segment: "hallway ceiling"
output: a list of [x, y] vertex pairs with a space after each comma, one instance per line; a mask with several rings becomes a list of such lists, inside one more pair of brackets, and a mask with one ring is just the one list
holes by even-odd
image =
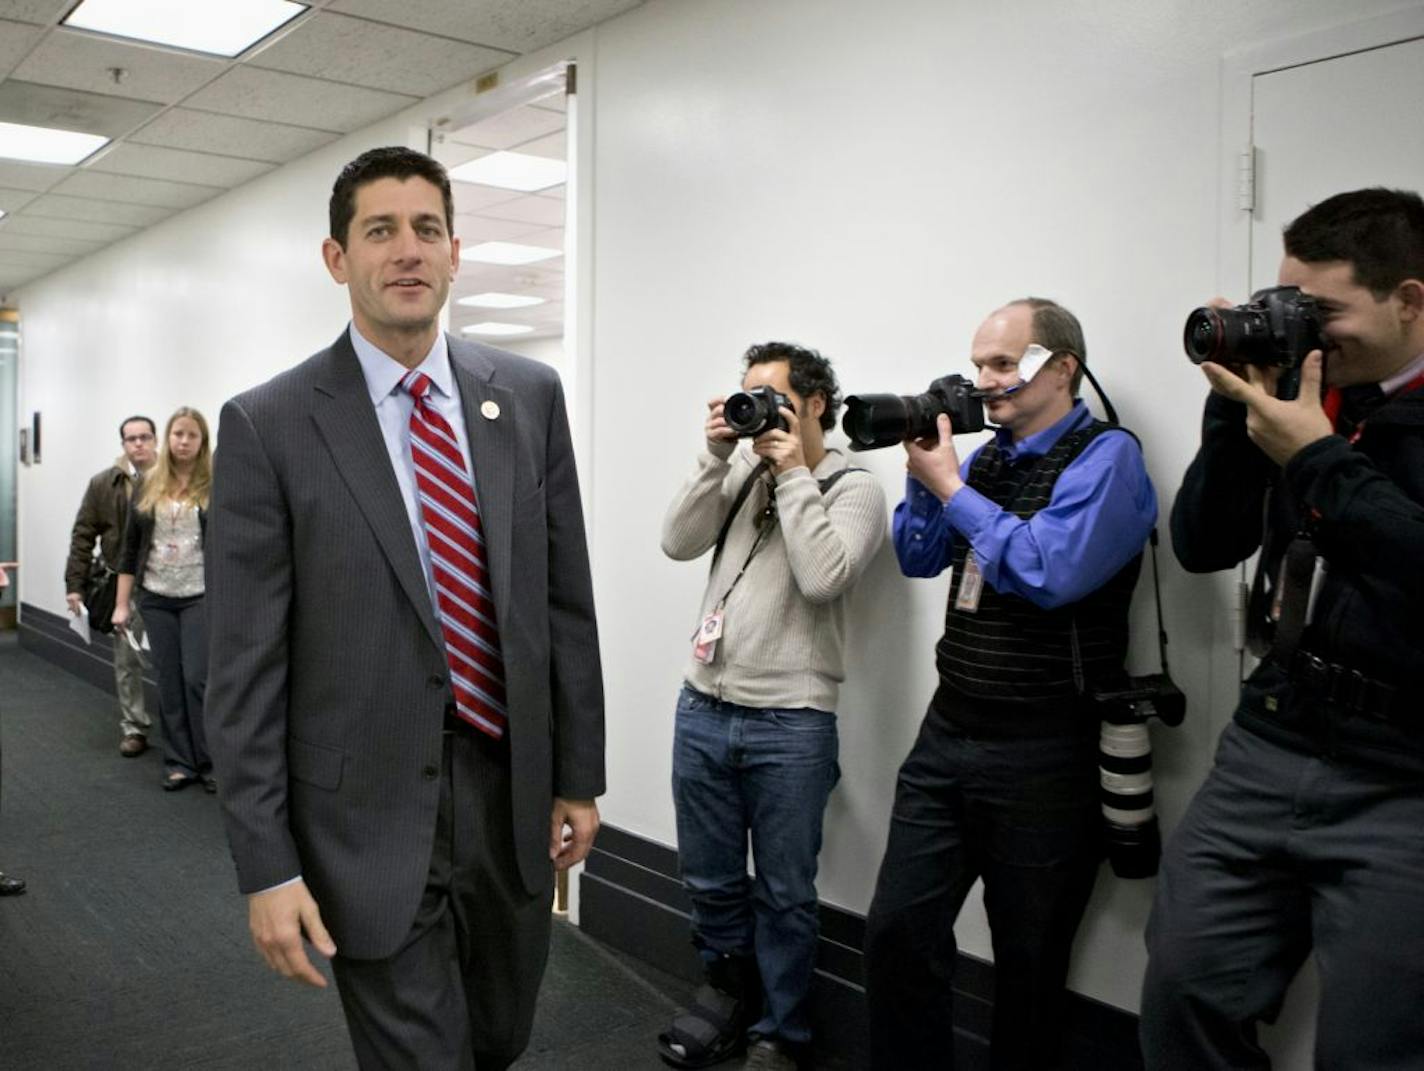
[[78, 0], [0, 0], [0, 120], [109, 135], [114, 142], [76, 167], [0, 162], [0, 295], [233, 188], [352, 132], [638, 5], [642, 0], [312, 0], [308, 11], [232, 60], [58, 26]]

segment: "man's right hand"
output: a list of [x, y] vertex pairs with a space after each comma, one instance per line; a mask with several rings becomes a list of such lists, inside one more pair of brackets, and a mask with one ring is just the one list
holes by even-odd
[[301, 879], [291, 883], [249, 895], [249, 924], [255, 945], [270, 968], [285, 977], [320, 988], [326, 987], [326, 980], [312, 965], [303, 946], [303, 934], [317, 951], [329, 959], [337, 950], [322, 922], [318, 906]]
[[66, 595], [66, 601], [69, 613], [75, 617], [79, 616], [83, 608], [83, 599], [81, 594], [77, 592], [68, 592]]
[[724, 407], [725, 397], [719, 396], [708, 400], [709, 415], [704, 427], [709, 449], [716, 457], [726, 458], [730, 455], [738, 435], [726, 423], [724, 416]]

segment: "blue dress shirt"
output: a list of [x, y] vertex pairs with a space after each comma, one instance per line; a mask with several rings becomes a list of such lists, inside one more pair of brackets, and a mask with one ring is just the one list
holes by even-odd
[[[409, 438], [409, 424], [414, 408], [414, 398], [399, 386], [409, 370], [365, 338], [352, 322], [350, 337], [364, 376], [405, 506], [433, 605], [438, 618], [433, 571], [419, 499]], [[441, 331], [430, 351], [415, 369], [430, 378], [433, 386], [427, 399], [449, 423], [455, 434], [467, 471], [474, 478], [464, 416], [448, 353], [447, 338]]]
[[[913, 477], [907, 477], [905, 499], [895, 508], [892, 539], [903, 574], [912, 577], [934, 577], [952, 563], [956, 537], [968, 540], [986, 582], [998, 592], [1018, 595], [1047, 610], [1075, 602], [1103, 585], [1141, 551], [1157, 518], [1157, 499], [1136, 441], [1128, 434], [1104, 433], [1095, 438], [1058, 478], [1047, 506], [1025, 521], [966, 485], [945, 504]], [[1081, 400], [1077, 400], [1068, 414], [1052, 426], [1015, 443], [1007, 429], [997, 429], [996, 444], [1007, 462], [1022, 461], [1045, 455], [1063, 435], [1088, 425], [1094, 417]], [[977, 450], [961, 464], [961, 474], [967, 481]]]

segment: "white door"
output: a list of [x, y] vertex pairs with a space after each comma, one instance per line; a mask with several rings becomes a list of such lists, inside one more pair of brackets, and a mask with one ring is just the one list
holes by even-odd
[[[1424, 192], [1424, 139], [1417, 136], [1415, 118], [1424, 102], [1424, 37], [1256, 74], [1251, 79], [1252, 126], [1256, 168], [1255, 207], [1251, 228], [1249, 276], [1252, 290], [1275, 284], [1282, 251], [1282, 228], [1307, 208], [1338, 192], [1376, 185]], [[1312, 963], [1296, 981], [1279, 1022], [1262, 1033], [1278, 1071], [1305, 1071], [1312, 1066], [1314, 1014], [1320, 988]]]

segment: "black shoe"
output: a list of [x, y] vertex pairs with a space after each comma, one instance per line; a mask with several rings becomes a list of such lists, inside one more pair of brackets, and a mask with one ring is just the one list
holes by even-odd
[[216, 794], [218, 790], [216, 778], [210, 774], [205, 774], [201, 776], [204, 791], [209, 794]]
[[180, 775], [166, 775], [161, 784], [164, 791], [169, 792], [174, 792], [179, 791], [198, 781], [198, 777], [178, 774]]
[[23, 880], [6, 875], [0, 871], [0, 896], [11, 896], [23, 894], [26, 888], [26, 884]]

